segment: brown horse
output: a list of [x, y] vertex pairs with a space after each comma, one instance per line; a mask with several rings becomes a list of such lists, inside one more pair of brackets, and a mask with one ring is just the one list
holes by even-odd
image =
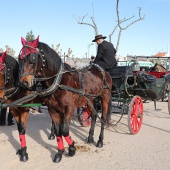
[[[11, 102], [29, 94], [29, 92], [18, 86], [19, 74], [19, 65], [17, 61], [12, 57], [6, 54], [6, 52], [0, 54], [0, 102], [4, 104], [10, 103]], [[26, 161], [28, 160], [28, 155], [26, 152], [26, 145], [24, 144], [25, 138], [25, 132], [26, 124], [28, 117], [29, 112], [29, 108], [20, 108], [16, 106], [15, 106], [11, 108], [10, 109], [10, 110], [15, 119], [17, 123], [19, 134], [20, 139], [21, 143], [21, 149], [19, 149], [17, 153], [22, 156], [21, 157], [20, 160], [25, 162]]]
[[[31, 42], [26, 42], [25, 38], [21, 38], [22, 43], [23, 47], [21, 50], [19, 58], [19, 62], [21, 69], [20, 81], [25, 88], [35, 91], [39, 97], [43, 98], [43, 102], [49, 109], [49, 113], [54, 123], [55, 127], [55, 133], [57, 141], [58, 147], [58, 153], [55, 155], [54, 162], [60, 162], [64, 151], [63, 136], [67, 142], [69, 146], [69, 156], [74, 156], [76, 151], [74, 143], [69, 134], [69, 126], [74, 112], [77, 107], [81, 107], [87, 105], [88, 109], [92, 112], [92, 122], [88, 138], [88, 143], [92, 143], [93, 139], [95, 124], [97, 115], [93, 106], [93, 103], [96, 98], [100, 98], [102, 105], [101, 128], [99, 139], [97, 143], [97, 147], [103, 147], [104, 129], [105, 123], [109, 123], [110, 116], [111, 110], [111, 94], [112, 80], [109, 74], [104, 70], [97, 65], [90, 66], [78, 71], [74, 69], [71, 69], [68, 65], [64, 65], [61, 59], [57, 53], [45, 43], [39, 42], [39, 37]], [[41, 86], [41, 90], [37, 90], [37, 85]]]
[[[19, 65], [17, 61], [11, 56], [6, 54], [6, 52], [2, 53], [0, 53], [0, 103], [5, 107], [10, 107], [10, 110], [15, 119], [17, 123], [18, 130], [21, 144], [21, 149], [19, 149], [17, 153], [19, 154], [20, 158], [20, 160], [24, 162], [28, 160], [28, 155], [26, 151], [25, 133], [26, 129], [26, 124], [28, 119], [29, 111], [30, 107], [19, 107], [16, 105], [20, 103], [25, 100], [20, 100], [24, 97], [29, 96], [29, 95], [31, 91], [29, 91], [20, 86], [19, 85]], [[28, 100], [29, 103], [38, 102], [40, 102], [44, 101], [40, 98], [36, 98], [32, 100]], [[54, 134], [53, 129], [52, 127], [52, 133], [51, 133], [49, 138], [52, 139]], [[21, 102], [15, 102], [19, 100]]]
[[154, 63], [156, 64], [152, 67], [150, 69], [151, 72], [155, 71], [158, 72], [167, 72], [167, 70], [164, 66], [157, 63]]

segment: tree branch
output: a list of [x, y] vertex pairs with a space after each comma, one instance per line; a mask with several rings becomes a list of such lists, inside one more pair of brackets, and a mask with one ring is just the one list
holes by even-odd
[[[125, 30], [129, 27], [137, 22], [138, 22], [144, 19], [144, 15], [142, 18], [141, 15], [141, 9], [139, 6], [139, 12], [138, 10], [139, 18], [133, 21], [125, 27], [123, 28], [121, 25], [121, 24], [134, 18], [135, 16], [134, 15], [131, 17], [126, 19], [125, 17], [123, 20], [120, 20], [119, 13], [119, 0], [117, 0], [116, 7], [117, 21], [117, 26], [116, 24], [115, 28], [119, 27], [119, 31], [117, 43], [116, 48], [117, 52], [118, 50], [118, 49], [120, 38], [122, 31], [123, 30]], [[116, 29], [112, 30], [115, 31], [115, 30]]]
[[78, 24], [91, 26], [95, 31], [96, 36], [98, 33], [98, 29], [94, 19], [94, 17], [91, 17], [92, 24], [84, 22], [84, 20], [87, 15], [88, 14], [85, 15], [81, 18], [78, 20], [74, 17], [77, 21]]

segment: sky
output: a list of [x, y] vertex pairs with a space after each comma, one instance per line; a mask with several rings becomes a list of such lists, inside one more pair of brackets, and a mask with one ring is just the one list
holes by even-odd
[[[0, 31], [0, 46], [4, 51], [6, 50], [5, 46], [7, 45], [15, 50], [15, 55], [17, 57], [22, 47], [21, 42], [21, 37], [25, 38], [27, 33], [32, 30], [35, 37], [39, 36], [40, 41], [46, 43], [51, 47], [60, 44], [60, 49], [62, 49], [62, 53], [66, 53], [70, 47], [73, 55], [80, 58], [85, 57], [85, 53], [87, 53], [89, 58], [92, 55], [96, 56], [96, 44], [91, 44], [95, 36], [94, 29], [90, 26], [78, 24], [76, 19], [81, 18], [86, 15], [84, 21], [92, 24], [90, 17], [94, 17], [96, 24], [98, 28], [98, 32], [104, 36], [107, 36], [106, 40], [109, 41], [108, 35], [110, 34], [116, 25], [117, 18], [116, 15], [116, 0], [86, 0], [82, 1], [74, 0], [29, 0], [30, 1], [22, 0], [1, 0], [1, 5], [0, 14], [1, 18]], [[117, 52], [117, 56], [137, 55], [142, 55], [149, 56], [154, 55], [159, 52], [170, 52], [170, 0], [120, 0], [119, 7], [119, 11], [120, 19], [126, 18], [135, 17], [121, 26], [125, 27], [138, 18], [138, 7], [142, 7], [141, 15], [144, 19], [134, 24], [127, 29], [123, 31], [120, 39], [119, 48]], [[118, 35], [118, 30], [112, 37], [112, 44], [116, 47]]]

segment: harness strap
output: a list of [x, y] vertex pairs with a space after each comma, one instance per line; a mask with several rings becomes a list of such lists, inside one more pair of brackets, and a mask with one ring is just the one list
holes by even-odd
[[[17, 87], [13, 87], [9, 89], [6, 90], [5, 88], [5, 95], [7, 98], [10, 98], [17, 93], [20, 88], [18, 85]], [[6, 94], [7, 93], [12, 92], [10, 91], [15, 91], [11, 94]]]
[[64, 65], [62, 61], [61, 60], [61, 64], [59, 73], [56, 75], [54, 76], [56, 76], [55, 80], [54, 80], [52, 85], [47, 89], [44, 90], [40, 92], [39, 93], [38, 95], [42, 97], [52, 94], [55, 90], [56, 91], [59, 86], [60, 83], [62, 78], [63, 72], [62, 72], [64, 68]]
[[101, 89], [100, 90], [100, 95], [102, 93], [103, 89], [109, 89], [111, 92], [111, 89], [110, 89], [106, 80], [105, 74], [104, 73], [104, 69], [102, 68], [98, 65], [94, 63], [92, 63], [91, 66], [93, 66], [97, 68], [101, 73], [103, 77], [103, 85]]
[[37, 93], [35, 92], [34, 92], [30, 93], [30, 94], [19, 99], [9, 103], [6, 103], [2, 104], [2, 108], [5, 108], [15, 106], [19, 106], [26, 102], [27, 102], [34, 99], [36, 96], [37, 98]]
[[[84, 91], [84, 83], [82, 79], [82, 74], [77, 70], [79, 80], [82, 91]], [[78, 104], [79, 103], [82, 96], [83, 95], [79, 94], [78, 100]]]

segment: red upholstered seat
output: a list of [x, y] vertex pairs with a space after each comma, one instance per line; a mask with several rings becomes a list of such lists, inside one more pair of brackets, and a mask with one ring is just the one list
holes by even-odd
[[166, 72], [147, 72], [147, 74], [153, 75], [157, 78], [162, 78], [165, 74], [170, 73], [168, 71]]

